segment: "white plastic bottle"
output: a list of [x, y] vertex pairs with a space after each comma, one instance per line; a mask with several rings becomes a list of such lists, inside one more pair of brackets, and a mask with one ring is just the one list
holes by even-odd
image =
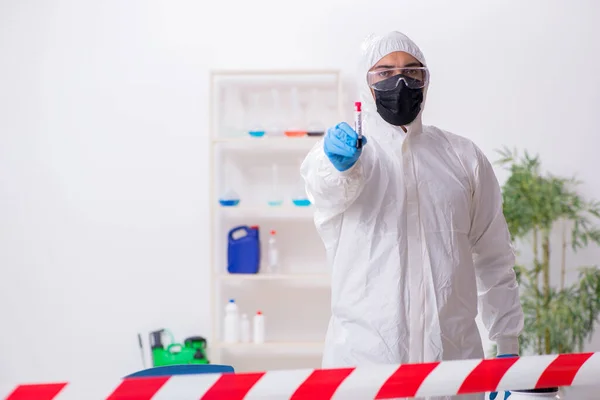
[[240, 338], [242, 343], [250, 343], [250, 321], [247, 315], [248, 314], [242, 314], [240, 322]]
[[261, 344], [265, 342], [265, 323], [264, 316], [261, 311], [257, 311], [256, 315], [254, 316], [253, 327], [253, 340], [255, 344]]
[[230, 299], [225, 309], [224, 328], [224, 342], [229, 343], [236, 343], [239, 341], [239, 337], [240, 329], [238, 308], [236, 303], [234, 299]]
[[271, 273], [275, 273], [279, 265], [279, 261], [277, 245], [276, 238], [276, 231], [271, 229], [268, 244], [268, 271]]

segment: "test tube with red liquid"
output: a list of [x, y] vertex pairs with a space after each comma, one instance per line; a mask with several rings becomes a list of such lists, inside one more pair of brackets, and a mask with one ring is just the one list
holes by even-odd
[[355, 102], [355, 130], [358, 136], [356, 146], [357, 150], [362, 148], [362, 123], [361, 106], [361, 102]]

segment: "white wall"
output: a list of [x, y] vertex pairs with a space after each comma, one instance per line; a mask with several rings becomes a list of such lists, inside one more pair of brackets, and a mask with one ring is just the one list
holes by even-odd
[[[600, 199], [600, 177], [595, 159], [600, 143], [600, 42], [600, 3], [593, 0], [468, 1], [346, 0], [287, 2], [268, 0], [215, 2], [183, 0], [19, 1], [0, 0], [0, 329], [0, 376], [3, 380], [76, 379], [88, 373], [120, 375], [140, 368], [135, 333], [166, 325], [181, 335], [210, 332], [208, 301], [208, 138], [208, 70], [220, 68], [340, 68], [351, 80], [359, 41], [370, 31], [404, 30], [419, 44], [427, 57], [432, 76], [425, 121], [471, 138], [493, 159], [494, 149], [506, 144], [539, 152], [547, 168], [558, 174], [577, 174], [586, 183], [582, 192]], [[597, 263], [599, 249], [590, 249], [577, 258], [583, 263]], [[591, 349], [600, 350], [599, 339]]]

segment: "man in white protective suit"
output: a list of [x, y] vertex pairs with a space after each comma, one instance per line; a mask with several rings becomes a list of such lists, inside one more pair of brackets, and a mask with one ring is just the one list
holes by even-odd
[[[480, 309], [490, 340], [496, 342], [499, 356], [517, 356], [519, 349], [518, 337], [524, 325], [514, 267], [514, 254], [502, 207], [501, 191], [491, 165], [480, 149], [467, 139], [431, 126], [423, 126], [421, 117], [429, 81], [429, 73], [423, 53], [409, 38], [397, 31], [381, 37], [371, 36], [364, 45], [359, 79], [363, 116], [362, 146], [357, 146], [358, 134], [344, 122], [329, 128], [323, 140], [312, 149], [300, 167], [308, 195], [315, 207], [315, 224], [324, 243], [332, 270], [332, 314], [327, 333], [323, 362], [324, 368], [378, 364], [419, 363], [432, 361], [483, 358], [484, 352], [475, 319]], [[483, 399], [480, 394], [453, 398]]]

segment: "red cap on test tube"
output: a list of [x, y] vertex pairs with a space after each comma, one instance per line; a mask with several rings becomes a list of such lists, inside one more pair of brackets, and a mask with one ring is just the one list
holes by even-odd
[[358, 139], [356, 143], [356, 148], [361, 150], [362, 146], [362, 131], [361, 110], [361, 102], [356, 102], [354, 103], [355, 107], [355, 129], [358, 135]]

